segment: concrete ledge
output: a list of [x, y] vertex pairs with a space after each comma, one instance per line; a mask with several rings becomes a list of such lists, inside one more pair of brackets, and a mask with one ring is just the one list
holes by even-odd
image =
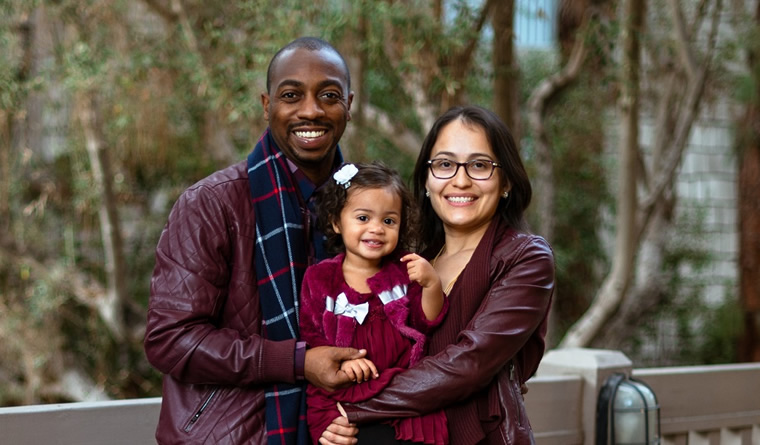
[[0, 408], [0, 442], [10, 444], [30, 444], [127, 445], [156, 443], [154, 436], [160, 408], [161, 398], [148, 398], [116, 401], [40, 405]]

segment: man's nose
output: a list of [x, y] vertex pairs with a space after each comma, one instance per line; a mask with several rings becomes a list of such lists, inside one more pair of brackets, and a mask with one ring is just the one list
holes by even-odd
[[324, 116], [325, 112], [322, 106], [322, 104], [318, 97], [314, 95], [306, 95], [299, 108], [299, 117], [309, 120], [313, 120], [319, 117]]

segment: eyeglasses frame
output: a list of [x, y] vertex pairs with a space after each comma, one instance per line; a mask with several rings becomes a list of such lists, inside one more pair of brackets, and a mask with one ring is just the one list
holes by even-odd
[[[483, 181], [491, 179], [496, 168], [502, 168], [502, 165], [494, 161], [483, 159], [474, 159], [464, 162], [459, 162], [446, 158], [437, 158], [435, 159], [431, 159], [426, 162], [430, 170], [430, 172], [435, 178], [444, 180], [454, 178], [458, 173], [460, 167], [464, 167], [465, 173], [470, 179], [478, 181]], [[487, 178], [474, 178], [469, 172], [467, 165], [475, 161], [491, 163], [492, 167], [492, 170]], [[433, 161], [444, 161], [442, 160], [448, 161], [456, 165], [456, 169], [452, 175], [448, 177], [439, 177], [433, 172], [432, 165]]]

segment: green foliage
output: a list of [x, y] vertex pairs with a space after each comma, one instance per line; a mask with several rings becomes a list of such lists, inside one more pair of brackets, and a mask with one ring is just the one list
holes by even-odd
[[[703, 327], [699, 332], [700, 336], [699, 346], [694, 355], [697, 363], [712, 364], [734, 363], [737, 359], [738, 345], [743, 332], [743, 310], [735, 295], [726, 295], [721, 303], [715, 307], [707, 307]], [[730, 288], [728, 282], [725, 288]]]
[[[622, 348], [629, 357], [640, 366], [676, 366], [702, 364], [732, 363], [736, 360], [737, 346], [742, 327], [741, 312], [737, 298], [727, 294], [719, 304], [705, 301], [705, 291], [709, 279], [706, 275], [714, 257], [703, 245], [707, 238], [704, 228], [705, 215], [703, 210], [697, 209], [679, 217], [665, 248], [661, 277], [665, 282], [657, 305], [639, 321], [637, 329], [630, 332], [627, 342]], [[725, 283], [726, 290], [731, 288], [730, 283]]]

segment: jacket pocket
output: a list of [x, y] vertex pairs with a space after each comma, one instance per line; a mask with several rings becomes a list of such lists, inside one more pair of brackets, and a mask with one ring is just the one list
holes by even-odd
[[185, 424], [183, 430], [189, 433], [201, 418], [209, 407], [216, 396], [219, 388], [213, 388], [208, 392], [207, 392], [201, 400], [200, 404], [196, 408], [192, 416]]

